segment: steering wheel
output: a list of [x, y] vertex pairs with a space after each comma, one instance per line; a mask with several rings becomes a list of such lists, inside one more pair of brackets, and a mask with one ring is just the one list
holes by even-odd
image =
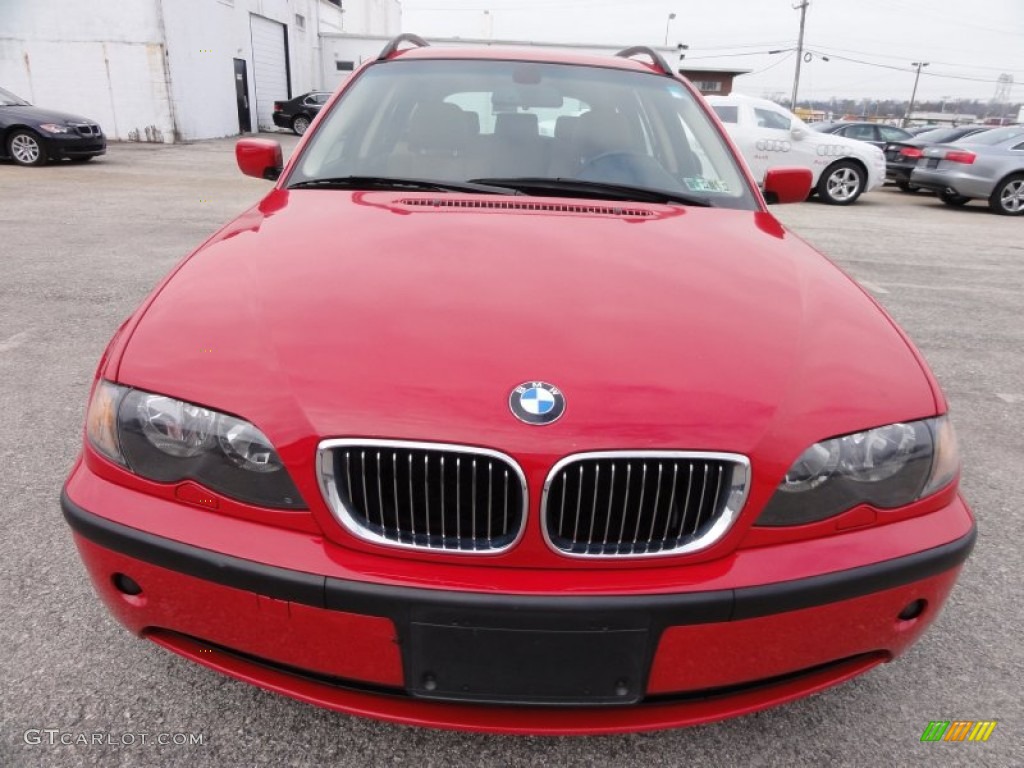
[[583, 166], [576, 176], [580, 180], [669, 189], [676, 189], [680, 184], [663, 166], [654, 159], [644, 154], [632, 151], [616, 150], [602, 153], [590, 158]]
[[608, 170], [616, 170], [616, 164], [618, 168], [627, 167], [631, 168], [635, 166], [636, 160], [642, 156], [635, 152], [623, 150], [616, 150], [601, 153], [590, 158], [585, 162], [578, 175], [579, 178], [583, 178], [585, 174], [592, 170], [599, 170], [605, 166], [610, 166]]

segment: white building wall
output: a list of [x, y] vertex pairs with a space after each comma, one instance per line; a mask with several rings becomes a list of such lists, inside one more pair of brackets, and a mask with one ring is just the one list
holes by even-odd
[[99, 122], [109, 137], [122, 140], [171, 141], [174, 136], [172, 109], [166, 84], [163, 39], [160, 27], [159, 0], [95, 0], [89, 3], [61, 3], [56, 0], [0, 0], [0, 84], [36, 105], [77, 114]]
[[[246, 60], [252, 128], [256, 129], [256, 98], [250, 16], [255, 15], [286, 25], [288, 45], [288, 87], [273, 98], [282, 100], [321, 88], [322, 55], [319, 31], [341, 30], [345, 25], [348, 2], [343, 10], [324, 0], [162, 0], [171, 75], [171, 86], [181, 138], [188, 140], [237, 135], [238, 121], [233, 58]], [[387, 0], [396, 6], [396, 0]]]
[[349, 34], [353, 34], [373, 36], [393, 36], [398, 34], [401, 28], [401, 6], [399, 0], [343, 0], [343, 28], [339, 31]]

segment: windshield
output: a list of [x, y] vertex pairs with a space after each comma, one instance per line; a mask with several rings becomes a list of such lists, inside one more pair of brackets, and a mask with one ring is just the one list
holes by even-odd
[[28, 102], [1, 88], [0, 89], [0, 106], [29, 106]]
[[[555, 179], [635, 187], [697, 197], [715, 206], [756, 210], [757, 204], [739, 166], [696, 100], [680, 82], [666, 76], [599, 67], [496, 60], [399, 60], [369, 66], [336, 103], [307, 144], [288, 179], [288, 187], [323, 179], [386, 177], [454, 182]], [[558, 185], [553, 183], [537, 194], [559, 195]]]

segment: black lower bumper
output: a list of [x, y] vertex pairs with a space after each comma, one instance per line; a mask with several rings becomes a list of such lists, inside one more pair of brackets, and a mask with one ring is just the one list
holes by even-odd
[[898, 183], [910, 183], [911, 175], [916, 164], [904, 166], [889, 164], [886, 167], [886, 180]]
[[[345, 580], [267, 565], [187, 545], [125, 526], [82, 509], [62, 493], [63, 514], [74, 531], [97, 545], [141, 561], [218, 584], [319, 608], [387, 618], [394, 623], [401, 643], [409, 693], [425, 698], [527, 703], [622, 704], [639, 700], [657, 640], [666, 627], [743, 620], [842, 601], [926, 579], [962, 564], [974, 546], [976, 529], [954, 542], [901, 558], [831, 574], [761, 586], [690, 593], [618, 596], [499, 595], [379, 585]], [[561, 666], [553, 661], [583, 649], [586, 663]], [[472, 646], [477, 657], [469, 661], [459, 650]], [[592, 671], [608, 671], [598, 681]]]
[[100, 156], [106, 153], [107, 146], [105, 138], [71, 138], [69, 139], [52, 139], [46, 142], [46, 150], [49, 160], [71, 159]]

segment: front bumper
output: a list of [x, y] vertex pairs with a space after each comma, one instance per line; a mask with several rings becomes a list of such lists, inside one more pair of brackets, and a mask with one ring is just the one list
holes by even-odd
[[45, 142], [47, 154], [50, 160], [69, 159], [100, 156], [106, 153], [107, 145], [106, 137], [102, 135], [86, 137], [71, 133], [67, 134], [46, 135]]
[[[197, 662], [265, 688], [340, 711], [417, 725], [516, 733], [603, 733], [677, 727], [743, 714], [798, 698], [846, 680], [902, 653], [936, 617], [974, 543], [973, 521], [960, 499], [930, 516], [933, 528], [960, 530], [953, 540], [897, 558], [805, 578], [699, 591], [602, 595], [484, 593], [453, 588], [431, 589], [329, 575], [228, 554], [158, 535], [89, 512], [70, 498], [76, 486], [74, 475], [61, 502], [94, 585], [112, 613], [132, 631]], [[141, 585], [141, 594], [130, 594], [116, 587], [118, 573]], [[921, 614], [906, 621], [897, 616], [914, 601], [924, 601]]]

